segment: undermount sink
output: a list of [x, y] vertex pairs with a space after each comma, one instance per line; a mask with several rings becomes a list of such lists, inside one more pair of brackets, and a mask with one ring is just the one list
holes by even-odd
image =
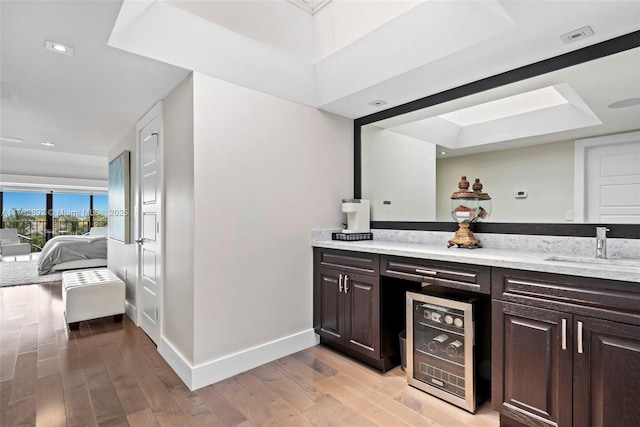
[[640, 268], [640, 259], [620, 258], [601, 258], [589, 257], [567, 256], [554, 256], [544, 259], [547, 261], [566, 262], [570, 262], [588, 264], [613, 265], [621, 266], [638, 267]]

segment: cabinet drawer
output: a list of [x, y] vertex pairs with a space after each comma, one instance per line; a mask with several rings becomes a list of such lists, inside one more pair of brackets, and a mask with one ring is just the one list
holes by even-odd
[[640, 325], [640, 285], [636, 283], [556, 274], [494, 268], [492, 279], [492, 297], [496, 299], [558, 310], [571, 313], [591, 316]]
[[445, 287], [466, 290], [479, 293], [490, 294], [490, 267], [462, 264], [447, 262], [398, 257], [381, 256], [381, 274], [386, 276], [437, 285]]
[[320, 248], [314, 248], [314, 267], [323, 267], [341, 270], [347, 272], [371, 275], [379, 275], [379, 256], [375, 254], [330, 249]]

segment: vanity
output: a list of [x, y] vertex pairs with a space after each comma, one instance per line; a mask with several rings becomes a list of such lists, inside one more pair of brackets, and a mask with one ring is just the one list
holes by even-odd
[[404, 328], [406, 291], [433, 293], [445, 296], [450, 292], [470, 294], [481, 301], [476, 345], [483, 355], [478, 371], [479, 387], [486, 387], [494, 409], [500, 412], [501, 426], [607, 426], [640, 425], [640, 260], [638, 265], [601, 261], [587, 262], [571, 255], [519, 250], [485, 248], [473, 250], [445, 247], [446, 233], [430, 233], [436, 240], [419, 242], [391, 240], [395, 233], [380, 231], [381, 240], [353, 242], [334, 241], [321, 232], [314, 236], [314, 327], [322, 342], [382, 371], [390, 369], [399, 363], [398, 333]]

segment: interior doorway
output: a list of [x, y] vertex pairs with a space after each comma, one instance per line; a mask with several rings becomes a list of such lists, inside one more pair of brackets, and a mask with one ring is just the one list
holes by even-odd
[[576, 141], [575, 184], [575, 210], [577, 222], [610, 224], [615, 223], [640, 224], [640, 131], [622, 134], [612, 135]]
[[162, 260], [161, 241], [162, 237], [161, 216], [162, 201], [161, 192], [162, 163], [161, 159], [162, 127], [162, 104], [158, 103], [139, 121], [136, 128], [137, 138], [138, 166], [137, 183], [138, 195], [138, 235], [135, 240], [138, 245], [137, 259], [138, 265], [138, 315], [139, 325], [152, 340], [157, 344], [160, 335], [162, 307]]

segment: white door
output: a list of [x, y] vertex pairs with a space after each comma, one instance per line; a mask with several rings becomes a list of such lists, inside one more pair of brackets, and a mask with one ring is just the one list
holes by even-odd
[[138, 138], [139, 167], [138, 180], [139, 201], [138, 212], [138, 225], [139, 235], [136, 241], [138, 245], [138, 269], [139, 273], [138, 288], [139, 325], [152, 340], [157, 343], [160, 333], [161, 299], [162, 284], [161, 269], [162, 262], [161, 253], [161, 151], [160, 146], [161, 116], [158, 110], [154, 115], [155, 108], [139, 123]]
[[589, 223], [640, 223], [640, 132], [627, 134], [590, 139], [592, 143], [584, 147], [584, 220]]

